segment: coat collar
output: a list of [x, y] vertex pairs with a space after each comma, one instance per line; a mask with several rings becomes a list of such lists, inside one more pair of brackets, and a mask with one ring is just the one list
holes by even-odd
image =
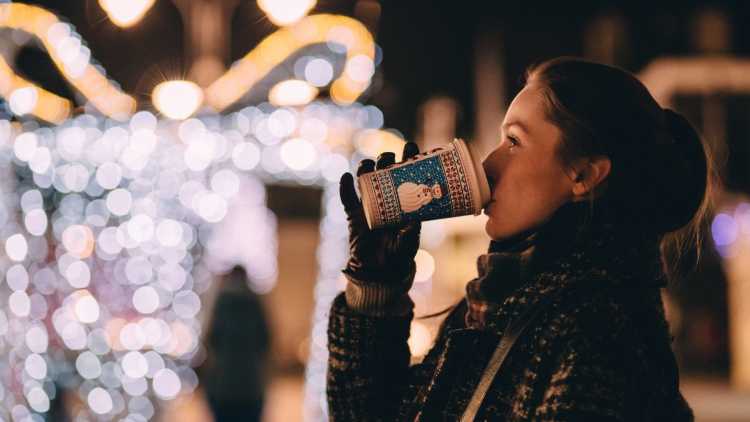
[[[503, 242], [492, 242], [488, 253], [479, 257], [477, 262], [478, 276], [467, 285], [467, 306], [466, 325], [478, 329], [491, 329], [501, 334], [509, 318], [520, 315], [543, 298], [584, 282], [608, 286], [629, 288], [650, 287], [656, 288], [666, 286], [659, 258], [658, 236], [649, 232], [607, 221], [603, 216], [592, 215], [586, 203], [572, 203], [561, 207], [549, 221], [537, 230], [530, 231]], [[518, 251], [523, 250], [530, 245], [534, 245], [529, 255], [518, 255]]]

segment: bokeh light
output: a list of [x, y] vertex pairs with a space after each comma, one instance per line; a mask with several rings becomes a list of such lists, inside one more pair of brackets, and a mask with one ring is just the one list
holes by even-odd
[[298, 21], [306, 15], [316, 4], [316, 0], [258, 0], [258, 5], [261, 10], [265, 12], [269, 19], [275, 24], [281, 26], [290, 25]]
[[99, 0], [99, 4], [106, 13], [112, 22], [121, 27], [126, 28], [134, 25], [142, 19], [142, 18], [154, 4], [155, 0]]
[[164, 115], [169, 118], [180, 120], [185, 119], [189, 117], [198, 110], [203, 100], [203, 93], [200, 87], [193, 82], [181, 80], [174, 80], [161, 83], [154, 88], [152, 95], [152, 100], [156, 108]]

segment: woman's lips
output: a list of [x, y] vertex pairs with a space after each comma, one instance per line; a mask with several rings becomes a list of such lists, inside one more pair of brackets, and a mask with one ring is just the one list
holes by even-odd
[[495, 201], [491, 201], [485, 205], [483, 209], [484, 214], [489, 215], [489, 208], [494, 202]]

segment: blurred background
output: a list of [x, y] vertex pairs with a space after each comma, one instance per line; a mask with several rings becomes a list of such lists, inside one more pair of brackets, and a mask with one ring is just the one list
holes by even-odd
[[[340, 272], [346, 258], [346, 225], [337, 194], [339, 176], [363, 158], [400, 149], [407, 139], [428, 150], [461, 136], [487, 154], [498, 141], [499, 125], [528, 65], [561, 55], [575, 55], [622, 67], [638, 75], [662, 105], [683, 112], [704, 135], [719, 159], [723, 185], [699, 266], [664, 294], [682, 376], [682, 389], [700, 421], [750, 421], [750, 170], [750, 59], [750, 6], [732, 1], [613, 2], [481, 2], [350, 0], [52, 0], [0, 3], [0, 188], [4, 197], [0, 207], [0, 419], [18, 421], [126, 420], [137, 421], [325, 420], [326, 317], [331, 300], [345, 287]], [[413, 295], [417, 316], [435, 312], [458, 301], [475, 272], [475, 260], [488, 246], [482, 216], [425, 223]], [[416, 362], [430, 347], [440, 318], [414, 321], [409, 344]]]

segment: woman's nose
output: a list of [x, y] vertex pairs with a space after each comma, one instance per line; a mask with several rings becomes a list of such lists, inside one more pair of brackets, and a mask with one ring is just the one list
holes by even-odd
[[482, 163], [482, 167], [484, 169], [489, 185], [491, 191], [494, 187], [495, 182], [497, 179], [497, 174], [498, 164], [497, 154], [498, 150], [494, 150]]

